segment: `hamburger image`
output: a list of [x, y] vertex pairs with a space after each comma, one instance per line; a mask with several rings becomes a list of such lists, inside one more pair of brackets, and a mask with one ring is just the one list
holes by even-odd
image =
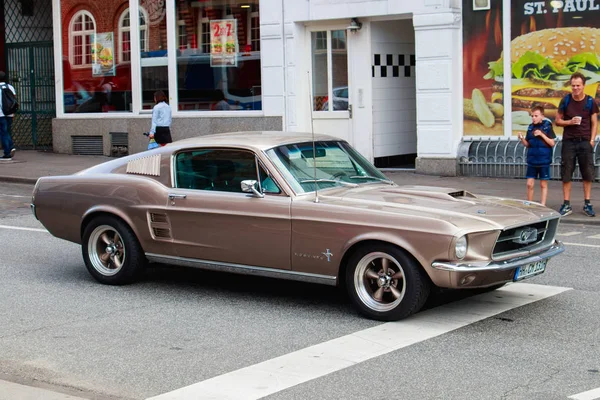
[[[516, 37], [511, 43], [511, 51], [512, 109], [517, 110], [529, 111], [533, 106], [540, 105], [544, 107], [546, 116], [554, 118], [562, 98], [571, 92], [570, 77], [573, 72], [581, 72], [586, 78], [585, 93], [595, 98], [596, 102], [600, 105], [600, 59], [599, 55], [600, 45], [600, 29], [585, 27], [567, 27], [541, 30]], [[500, 59], [489, 64], [489, 71], [485, 78], [493, 79], [491, 103], [503, 103], [503, 84], [506, 76], [503, 66], [503, 53]]]
[[113, 56], [112, 51], [109, 47], [104, 47], [100, 52], [98, 56], [100, 63], [103, 67], [109, 67], [111, 66], [113, 61]]

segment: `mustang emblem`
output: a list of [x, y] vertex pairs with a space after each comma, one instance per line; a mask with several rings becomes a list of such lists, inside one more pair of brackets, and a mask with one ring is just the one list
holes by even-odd
[[330, 259], [333, 255], [330, 251], [330, 249], [327, 249], [326, 252], [320, 253], [323, 254], [326, 258], [327, 256], [327, 260], [328, 262], [332, 261]]
[[532, 243], [537, 241], [538, 234], [538, 230], [534, 228], [528, 227], [527, 228], [523, 228], [519, 233], [518, 231], [518, 236], [517, 238], [512, 241], [519, 244], [527, 244]]

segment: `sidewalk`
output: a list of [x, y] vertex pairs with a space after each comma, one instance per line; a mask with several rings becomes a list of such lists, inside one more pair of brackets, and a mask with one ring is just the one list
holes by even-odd
[[[0, 181], [34, 184], [40, 176], [64, 175], [71, 174], [114, 158], [103, 156], [79, 156], [27, 150], [17, 152], [12, 161], [0, 162]], [[526, 198], [526, 179], [489, 178], [471, 177], [445, 177], [417, 174], [413, 171], [390, 171], [385, 173], [395, 182], [399, 184], [430, 186], [440, 186], [458, 189], [462, 189], [479, 194], [521, 199]], [[589, 224], [600, 225], [600, 215], [593, 218], [585, 216], [582, 211], [583, 203], [583, 191], [581, 182], [574, 182], [571, 197], [571, 203], [573, 207], [573, 213], [562, 219], [562, 223]], [[549, 192], [547, 204], [550, 208], [558, 210], [562, 202], [562, 188], [561, 181], [549, 181]], [[592, 190], [592, 203], [596, 205], [596, 211], [600, 212], [600, 186], [594, 182]], [[539, 199], [540, 189], [536, 181], [535, 194], [535, 199]]]

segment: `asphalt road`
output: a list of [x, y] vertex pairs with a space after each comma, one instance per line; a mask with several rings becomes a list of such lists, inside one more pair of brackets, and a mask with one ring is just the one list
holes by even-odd
[[[343, 340], [361, 335], [373, 341], [373, 347], [362, 349], [361, 361], [350, 361], [343, 367], [324, 373], [309, 370], [303, 382], [292, 386], [290, 376], [274, 373], [271, 378], [283, 388], [267, 396], [272, 399], [563, 399], [592, 390], [587, 399], [600, 398], [600, 278], [600, 226], [561, 225], [559, 239], [567, 243], [567, 251], [550, 262], [546, 273], [525, 282], [542, 291], [556, 287], [571, 289], [495, 315], [485, 314], [493, 301], [504, 302], [509, 296], [501, 291], [483, 294], [483, 301], [471, 306], [472, 294], [447, 293], [432, 299], [410, 324], [419, 336], [410, 345], [400, 346], [388, 339], [391, 348], [376, 354], [377, 335], [402, 325], [387, 325], [360, 317], [336, 288], [178, 268], [152, 267], [140, 283], [120, 288], [97, 284], [85, 271], [79, 246], [51, 237], [31, 215], [28, 208], [31, 185], [3, 184], [0, 192], [0, 400], [12, 399], [32, 388], [42, 391], [38, 398], [143, 399], [172, 392], [176, 399], [181, 388], [203, 382], [206, 386], [224, 376], [242, 376], [245, 370], [256, 371], [258, 363], [289, 362], [312, 346], [341, 346], [349, 361], [356, 347], [343, 347]], [[444, 329], [446, 308], [456, 310], [453, 319], [465, 318], [470, 308], [482, 317], [453, 329]], [[427, 336], [432, 323], [428, 316], [439, 322], [440, 332]], [[245, 387], [241, 379], [233, 384]]]

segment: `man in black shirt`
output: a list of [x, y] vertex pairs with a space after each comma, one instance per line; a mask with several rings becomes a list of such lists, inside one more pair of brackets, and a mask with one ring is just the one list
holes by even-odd
[[572, 93], [564, 97], [561, 102], [557, 113], [556, 124], [563, 127], [561, 172], [563, 187], [564, 202], [560, 209], [560, 214], [564, 216], [573, 212], [570, 204], [571, 182], [576, 160], [579, 164], [581, 175], [583, 180], [584, 200], [583, 212], [587, 215], [594, 218], [595, 213], [590, 202], [592, 183], [594, 179], [594, 170], [593, 149], [597, 132], [598, 115], [599, 109], [593, 98], [583, 92], [586, 79], [583, 74], [576, 72], [570, 78]]

